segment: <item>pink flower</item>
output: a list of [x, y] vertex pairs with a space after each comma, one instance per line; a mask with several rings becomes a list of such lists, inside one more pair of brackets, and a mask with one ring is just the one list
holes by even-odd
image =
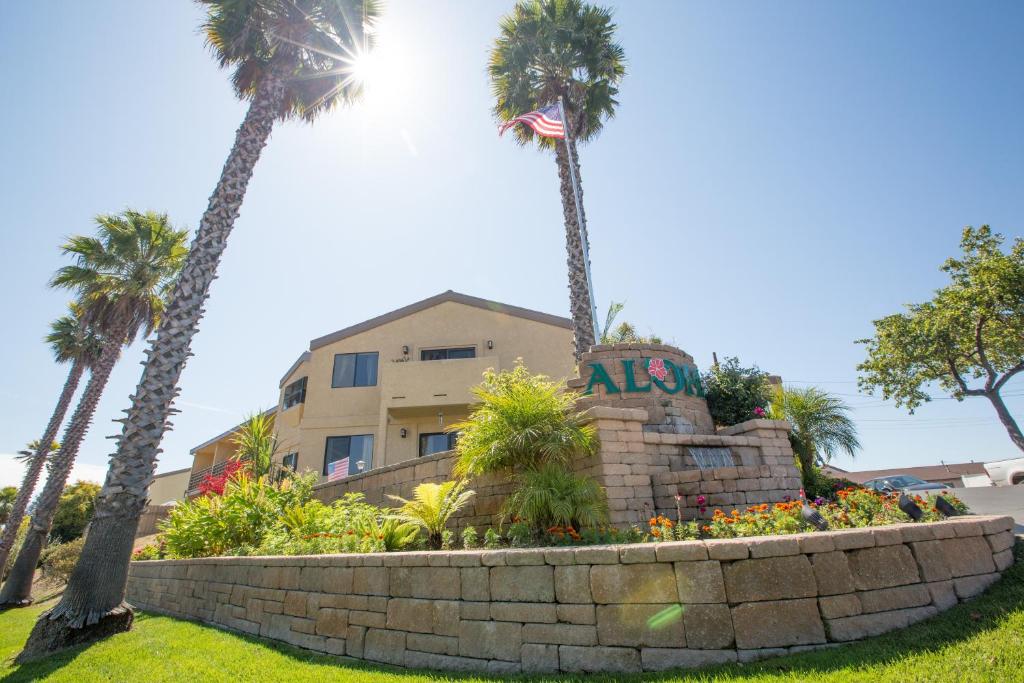
[[764, 409], [758, 406], [753, 410], [754, 414], [758, 417], [764, 417], [766, 413]]
[[706, 502], [706, 497], [703, 495], [699, 495], [696, 500], [698, 506], [704, 506]]
[[668, 372], [663, 359], [657, 358], [648, 360], [647, 370], [650, 376], [662, 381], [666, 379]]

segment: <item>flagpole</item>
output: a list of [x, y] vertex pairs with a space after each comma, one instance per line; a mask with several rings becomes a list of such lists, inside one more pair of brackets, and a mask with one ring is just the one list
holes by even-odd
[[576, 176], [574, 159], [572, 154], [571, 135], [569, 123], [565, 110], [562, 96], [558, 96], [558, 103], [559, 111], [565, 131], [564, 141], [568, 158], [569, 172], [573, 191], [576, 213], [578, 230], [581, 242], [588, 290], [590, 300], [595, 344], [600, 344], [600, 333], [595, 296], [592, 280], [589, 252], [589, 242], [583, 216], [579, 191], [579, 186]]

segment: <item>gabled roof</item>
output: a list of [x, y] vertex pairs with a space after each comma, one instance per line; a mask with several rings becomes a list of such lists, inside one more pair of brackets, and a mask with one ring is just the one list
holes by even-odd
[[309, 360], [311, 356], [311, 352], [307, 351], [302, 353], [281, 378], [279, 382], [279, 388], [284, 386], [285, 382], [298, 367], [303, 363]]
[[394, 321], [446, 302], [453, 302], [564, 328], [571, 329], [571, 321], [567, 318], [476, 297], [448, 290], [442, 293], [371, 319], [315, 339], [310, 342], [310, 351]]
[[[190, 454], [194, 455], [199, 450], [215, 443], [220, 440], [233, 434], [242, 426], [242, 422], [233, 427], [193, 448], [190, 450]], [[274, 415], [277, 411], [277, 405], [276, 405], [262, 412], [262, 415], [267, 416]]]

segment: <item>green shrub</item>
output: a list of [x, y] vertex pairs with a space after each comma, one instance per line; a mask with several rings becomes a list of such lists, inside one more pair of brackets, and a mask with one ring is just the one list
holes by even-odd
[[501, 548], [501, 535], [494, 529], [490, 527], [485, 531], [484, 542], [484, 548], [491, 550]]
[[160, 542], [148, 544], [134, 551], [132, 555], [132, 561], [156, 560], [163, 559], [166, 554], [164, 544]]
[[50, 539], [59, 543], [66, 543], [82, 536], [88, 523], [92, 516], [95, 504], [95, 500], [101, 488], [99, 484], [85, 481], [78, 481], [64, 489], [57, 506], [50, 535]]
[[575, 474], [557, 463], [547, 463], [534, 470], [527, 470], [517, 476], [514, 490], [506, 499], [502, 508], [504, 516], [515, 517], [528, 521], [534, 532], [538, 534], [553, 526], [570, 527], [580, 529], [602, 525], [608, 520], [608, 507], [604, 489], [591, 478]]
[[466, 480], [444, 482], [440, 484], [426, 482], [415, 487], [412, 501], [398, 496], [388, 495], [393, 500], [402, 503], [402, 507], [391, 511], [393, 517], [403, 522], [414, 524], [423, 528], [427, 534], [427, 544], [434, 550], [442, 547], [444, 534], [449, 519], [469, 502], [475, 492], [466, 489]]
[[703, 377], [706, 398], [711, 415], [717, 426], [729, 426], [755, 418], [766, 413], [772, 398], [771, 388], [767, 381], [768, 375], [754, 366], [750, 368], [741, 367], [737, 358], [728, 356], [723, 362], [713, 366]]
[[84, 547], [84, 537], [80, 537], [68, 542], [49, 544], [41, 555], [40, 564], [42, 576], [50, 581], [62, 583], [67, 583]]
[[478, 533], [475, 527], [469, 526], [462, 531], [462, 540], [463, 548], [468, 550], [477, 547], [478, 541]]

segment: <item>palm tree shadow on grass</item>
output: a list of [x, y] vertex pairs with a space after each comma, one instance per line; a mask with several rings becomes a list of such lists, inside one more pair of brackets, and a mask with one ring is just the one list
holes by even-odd
[[[994, 630], [1015, 613], [1024, 612], [1024, 543], [1018, 543], [1015, 552], [1016, 563], [978, 599], [958, 605], [937, 616], [910, 627], [834, 648], [763, 660], [755, 663], [630, 675], [586, 674], [585, 681], [620, 681], [624, 680], [663, 681], [708, 681], [751, 678], [775, 673], [793, 675], [798, 679], [821, 678], [843, 670], [856, 670], [879, 663], [896, 661], [911, 656], [933, 652]], [[247, 642], [266, 647], [301, 663], [326, 665], [336, 668], [339, 680], [349, 671], [414, 674], [429, 680], [446, 681], [452, 680], [503, 681], [513, 679], [536, 680], [536, 677], [405, 669], [343, 657], [320, 654], [261, 637], [235, 632], [236, 636]], [[0, 680], [4, 683], [38, 680], [70, 664], [88, 646], [79, 646], [55, 654], [44, 660], [22, 665]], [[145, 627], [146, 622], [161, 615], [137, 611], [133, 628]], [[583, 680], [580, 676], [566, 674], [543, 676], [544, 680]], [[199, 627], [221, 632], [225, 629], [195, 621]]]

